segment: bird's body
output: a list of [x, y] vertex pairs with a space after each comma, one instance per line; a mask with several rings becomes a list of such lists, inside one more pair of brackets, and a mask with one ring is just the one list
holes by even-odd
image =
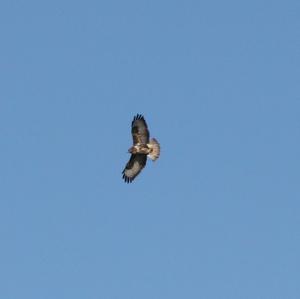
[[159, 144], [155, 138], [152, 138], [148, 144], [142, 144], [138, 143], [138, 144], [132, 146], [128, 151], [132, 154], [146, 154], [151, 160], [155, 161], [159, 156], [160, 152], [160, 148]]
[[128, 151], [131, 155], [131, 157], [122, 173], [123, 175], [123, 179], [128, 183], [133, 181], [135, 177], [139, 174], [146, 164], [147, 158], [148, 157], [154, 161], [159, 158], [160, 152], [160, 146], [157, 140], [153, 137], [150, 141], [148, 128], [145, 120], [142, 115], [137, 114], [134, 118], [132, 122], [131, 131], [133, 139], [133, 145]]
[[138, 144], [134, 145], [130, 148], [128, 152], [132, 154], [144, 154], [148, 155], [150, 153], [150, 149], [147, 144]]

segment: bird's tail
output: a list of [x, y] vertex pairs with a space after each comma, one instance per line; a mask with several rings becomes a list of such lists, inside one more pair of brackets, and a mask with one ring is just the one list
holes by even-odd
[[151, 150], [151, 151], [148, 155], [149, 158], [154, 161], [159, 158], [160, 154], [160, 145], [156, 139], [154, 138], [153, 137], [148, 145], [148, 146]]

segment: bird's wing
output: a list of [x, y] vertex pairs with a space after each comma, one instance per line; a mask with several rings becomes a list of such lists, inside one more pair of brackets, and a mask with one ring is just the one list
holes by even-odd
[[126, 166], [122, 173], [123, 175], [123, 179], [124, 179], [126, 183], [131, 183], [134, 179], [141, 171], [145, 166], [146, 164], [147, 159], [147, 155], [143, 154], [132, 154], [130, 159], [126, 165]]
[[147, 124], [143, 116], [139, 114], [137, 114], [134, 118], [132, 122], [131, 131], [133, 139], [133, 144], [141, 143], [142, 144], [147, 144], [149, 141], [149, 132], [147, 126]]

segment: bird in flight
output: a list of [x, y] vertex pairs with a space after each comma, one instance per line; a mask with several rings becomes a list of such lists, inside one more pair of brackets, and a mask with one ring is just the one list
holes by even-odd
[[153, 161], [158, 160], [160, 153], [160, 145], [155, 138], [150, 139], [148, 127], [143, 115], [137, 114], [133, 119], [131, 126], [131, 130], [133, 141], [133, 146], [127, 151], [132, 154], [122, 173], [123, 174], [123, 178], [126, 183], [131, 183], [135, 178], [141, 171], [145, 167], [147, 160], [147, 156]]

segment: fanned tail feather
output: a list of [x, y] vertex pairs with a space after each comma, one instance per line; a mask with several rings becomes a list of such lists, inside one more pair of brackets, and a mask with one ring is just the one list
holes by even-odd
[[150, 141], [150, 143], [148, 145], [149, 148], [153, 150], [148, 154], [148, 156], [149, 158], [154, 161], [159, 158], [160, 154], [160, 145], [156, 139], [154, 138], [153, 137]]

